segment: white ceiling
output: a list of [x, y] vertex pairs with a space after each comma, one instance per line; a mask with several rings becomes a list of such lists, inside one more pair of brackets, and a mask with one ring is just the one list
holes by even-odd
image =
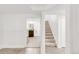
[[20, 13], [31, 12], [37, 12], [40, 11], [38, 12], [49, 10], [52, 8], [53, 8], [57, 5], [55, 4], [35, 4], [37, 5], [33, 4], [9, 4], [5, 5], [7, 4], [4, 4], [0, 5], [0, 12], [3, 13], [8, 12], [6, 13], [13, 12], [20, 12], [18, 13], [22, 12]]

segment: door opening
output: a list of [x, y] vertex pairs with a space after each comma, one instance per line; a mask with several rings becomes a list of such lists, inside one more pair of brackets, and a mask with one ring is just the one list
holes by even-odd
[[33, 24], [29, 24], [28, 36], [29, 37], [34, 37], [34, 25]]

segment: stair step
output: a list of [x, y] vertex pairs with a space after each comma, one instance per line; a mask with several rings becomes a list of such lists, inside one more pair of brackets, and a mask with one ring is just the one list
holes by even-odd
[[46, 43], [45, 46], [50, 47], [56, 47], [56, 44], [54, 43]]
[[48, 32], [45, 32], [45, 34], [51, 33], [52, 34], [50, 31], [46, 31]]
[[45, 36], [54, 36], [51, 34], [45, 34]]
[[54, 37], [52, 36], [47, 36], [44, 38], [49, 39], [54, 39]]
[[45, 35], [54, 35], [51, 33], [45, 33]]
[[45, 33], [53, 33], [51, 31], [47, 31], [46, 29]]
[[51, 35], [49, 36], [44, 36], [47, 37], [54, 37]]
[[55, 43], [55, 40], [53, 39], [46, 39], [45, 42]]

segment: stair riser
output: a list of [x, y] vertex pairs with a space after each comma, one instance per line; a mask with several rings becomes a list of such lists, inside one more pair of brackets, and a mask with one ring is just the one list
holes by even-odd
[[54, 37], [44, 37], [47, 39], [54, 39]]
[[55, 43], [55, 41], [46, 41], [48, 40], [44, 41], [47, 43], [47, 42], [51, 43]]
[[54, 36], [51, 34], [44, 34], [47, 36]]
[[46, 36], [46, 38], [53, 38], [53, 36]]
[[44, 33], [48, 35], [54, 35], [51, 33]]
[[46, 31], [45, 34], [47, 33], [51, 33], [52, 35], [51, 31]]
[[45, 40], [45, 42], [55, 43], [55, 40]]

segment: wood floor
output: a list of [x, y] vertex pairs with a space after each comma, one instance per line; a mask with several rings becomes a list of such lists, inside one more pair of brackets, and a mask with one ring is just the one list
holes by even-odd
[[40, 54], [40, 48], [2, 48], [4, 49], [0, 49], [0, 54]]
[[40, 38], [38, 37], [31, 37], [33, 38], [28, 38], [27, 47], [25, 48], [6, 48], [0, 49], [0, 54], [40, 54], [40, 47], [39, 49], [40, 45]]
[[50, 47], [47, 47], [45, 48], [46, 52], [45, 50], [46, 54], [65, 54], [65, 48], [58, 48], [52, 47], [54, 48]]
[[[40, 45], [40, 38], [39, 37], [35, 37], [33, 38], [29, 38], [29, 40], [26, 48], [6, 48], [0, 49], [0, 54], [40, 54], [40, 47], [39, 49]], [[47, 47], [47, 45], [45, 49], [46, 51], [45, 50], [46, 54], [64, 54], [65, 50], [65, 48], [61, 48], [51, 47], [53, 46]]]
[[[0, 49], [0, 54], [40, 54], [40, 48], [3, 48], [5, 49]], [[65, 52], [65, 48], [50, 48], [46, 47], [46, 54], [64, 54]]]
[[27, 40], [28, 38], [27, 46], [25, 47], [29, 48], [27, 47], [31, 48], [35, 48], [36, 46], [36, 48], [40, 47], [41, 43], [41, 41], [40, 37], [28, 37]]

